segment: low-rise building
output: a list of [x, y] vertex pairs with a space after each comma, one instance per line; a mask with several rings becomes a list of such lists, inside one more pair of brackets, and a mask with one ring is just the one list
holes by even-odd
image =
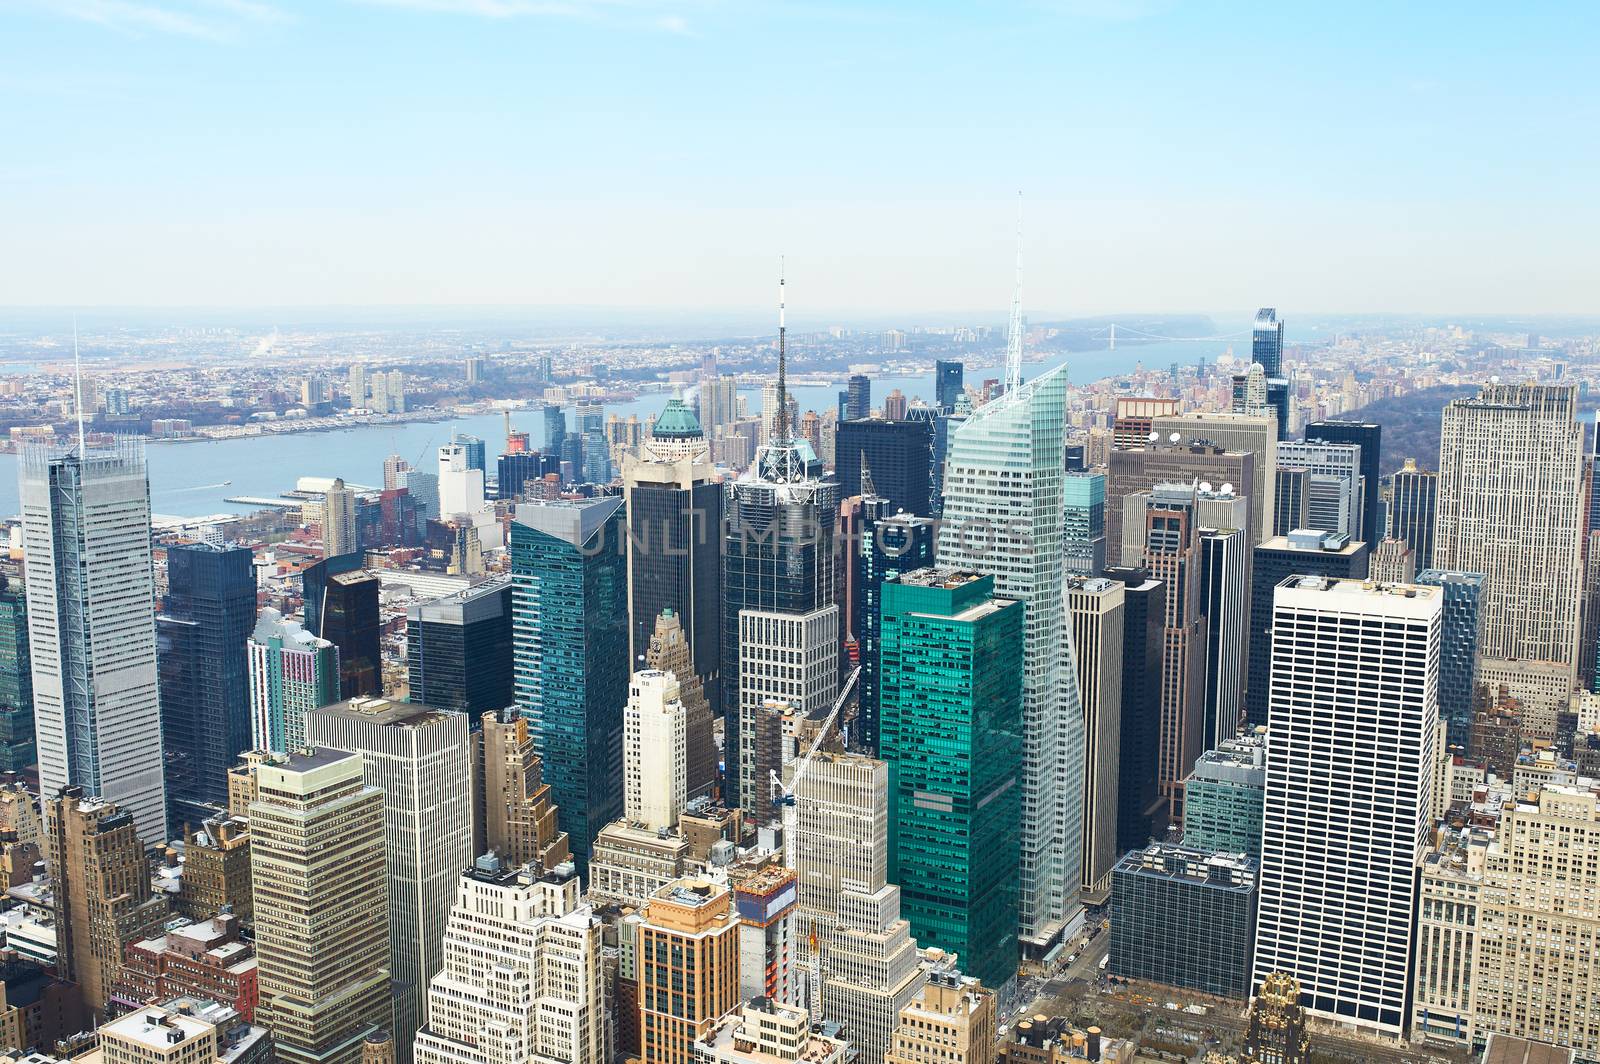
[[694, 1045], [695, 1064], [846, 1064], [851, 1054], [849, 1043], [814, 1029], [806, 1010], [759, 997], [749, 1001], [738, 1013], [725, 1017]]
[[977, 980], [952, 970], [932, 973], [918, 996], [902, 1009], [884, 1064], [989, 1064], [993, 1061], [996, 1030], [996, 1006], [994, 992], [986, 988]]
[[134, 1008], [181, 995], [220, 1002], [236, 1010], [247, 1023], [253, 1022], [258, 997], [257, 964], [253, 945], [240, 937], [240, 918], [226, 911], [215, 918], [168, 928], [164, 934], [127, 944], [123, 967], [113, 988], [113, 1000], [121, 1007]]

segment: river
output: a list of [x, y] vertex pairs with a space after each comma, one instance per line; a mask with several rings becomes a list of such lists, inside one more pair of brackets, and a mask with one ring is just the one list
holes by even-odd
[[[303, 432], [234, 439], [150, 444], [147, 450], [153, 514], [186, 517], [248, 512], [252, 507], [226, 501], [233, 496], [276, 497], [293, 487], [301, 476], [342, 477], [352, 484], [381, 487], [383, 460], [397, 453], [416, 466], [424, 463], [458, 431], [488, 440], [491, 465], [504, 440], [504, 420], [499, 412], [430, 423], [360, 426], [332, 432]], [[1026, 378], [1065, 362], [1073, 382], [1081, 384], [1133, 370], [1139, 362], [1148, 368], [1195, 363], [1203, 356], [1213, 361], [1231, 346], [1226, 342], [1197, 341], [1124, 346], [1117, 350], [1076, 352], [1023, 366]], [[933, 401], [932, 373], [923, 376], [872, 378], [872, 396], [875, 407], [895, 387], [910, 397]], [[19, 509], [16, 454], [0, 454], [0, 514], [16, 514]], [[843, 380], [833, 387], [797, 387], [790, 389], [801, 411], [834, 409]], [[605, 407], [607, 414], [648, 416], [659, 412], [668, 397], [663, 393]], [[1001, 366], [968, 366], [964, 375], [969, 386], [1004, 375]], [[513, 412], [513, 426], [538, 437], [540, 426], [537, 410]], [[745, 389], [749, 410], [760, 410], [760, 389]], [[1248, 349], [1248, 340], [1233, 344], [1236, 354]]]

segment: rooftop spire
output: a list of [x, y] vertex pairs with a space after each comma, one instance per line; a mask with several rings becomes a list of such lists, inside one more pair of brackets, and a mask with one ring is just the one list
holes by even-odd
[[787, 410], [786, 374], [785, 277], [784, 259], [780, 256], [779, 315], [779, 349], [777, 395], [777, 414], [775, 422], [775, 441], [781, 444], [787, 444], [790, 440]]
[[864, 447], [860, 455], [859, 494], [864, 497], [869, 496], [876, 496], [875, 485], [872, 478], [868, 462], [868, 457]]
[[1023, 341], [1020, 302], [1020, 294], [1022, 274], [1022, 194], [1019, 189], [1017, 203], [1017, 228], [1014, 294], [1009, 323], [1005, 386], [1008, 393], [1021, 386], [1021, 369]]

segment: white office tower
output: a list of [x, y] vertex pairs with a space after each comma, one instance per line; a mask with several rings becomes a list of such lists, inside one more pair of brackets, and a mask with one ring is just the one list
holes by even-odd
[[419, 1064], [606, 1064], [608, 1057], [601, 923], [582, 899], [574, 866], [567, 862], [541, 875], [529, 868], [506, 867], [492, 854], [480, 858], [461, 877], [443, 940], [444, 965], [429, 987], [427, 1021], [415, 1038], [415, 1061]]
[[859, 1050], [857, 1064], [881, 1064], [902, 1010], [920, 992], [928, 977], [915, 941], [910, 935], [908, 922], [900, 917], [900, 887], [879, 882], [872, 891], [841, 890], [838, 925], [821, 940], [821, 1009], [826, 1022], [842, 1024], [845, 1037]]
[[672, 673], [646, 669], [632, 674], [629, 700], [624, 710], [624, 777], [625, 819], [654, 832], [675, 830], [687, 799], [686, 762], [686, 710], [679, 698], [679, 683]]
[[1417, 864], [1430, 839], [1443, 595], [1441, 588], [1303, 576], [1287, 578], [1274, 592], [1267, 770], [1254, 986], [1273, 973], [1286, 972], [1298, 980], [1306, 1007], [1329, 1019], [1398, 1038], [1407, 1028]]
[[126, 436], [106, 450], [43, 444], [24, 447], [19, 467], [25, 578], [41, 794], [51, 795], [69, 783], [133, 813], [141, 840], [152, 846], [167, 838], [157, 667], [149, 489], [142, 440]]
[[[785, 840], [787, 863], [797, 872], [797, 932], [802, 951], [815, 952], [814, 941], [832, 928], [838, 916], [840, 895], [845, 890], [868, 893], [886, 881], [888, 842], [888, 763], [862, 755], [819, 751], [793, 788], [795, 815], [793, 832]], [[793, 766], [785, 775], [786, 784], [793, 779]]]
[[1279, 534], [1284, 535], [1297, 528], [1312, 528], [1327, 532], [1344, 532], [1351, 538], [1374, 542], [1361, 528], [1362, 502], [1361, 449], [1360, 445], [1304, 441], [1284, 441], [1277, 444], [1277, 477], [1275, 507]]
[[840, 609], [836, 603], [801, 614], [745, 608], [738, 612], [739, 637], [740, 755], [740, 792], [744, 806], [756, 811], [769, 803], [772, 772], [780, 773], [791, 752], [786, 748], [776, 759], [763, 738], [767, 730], [757, 718], [777, 702], [794, 708], [799, 714], [816, 720], [825, 717], [838, 695]]
[[1571, 680], [1575, 676], [1582, 581], [1581, 553], [1584, 521], [1582, 430], [1577, 420], [1577, 385], [1559, 384], [1483, 385], [1478, 397], [1453, 400], [1443, 414], [1433, 568], [1485, 574], [1480, 643], [1481, 682], [1513, 682], [1529, 662], [1557, 663]]
[[994, 575], [997, 596], [1025, 602], [1024, 678], [1020, 912], [1019, 938], [1035, 952], [1045, 949], [1083, 917], [1080, 891], [1085, 729], [1071, 639], [1065, 623], [1062, 552], [1063, 466], [1066, 376], [1064, 365], [976, 409], [949, 437], [944, 484], [945, 500], [937, 550], [938, 563]]
[[475, 514], [483, 508], [485, 503], [484, 470], [469, 467], [465, 445], [452, 443], [441, 446], [438, 453], [438, 491], [440, 515], [444, 517], [460, 514]]
[[305, 714], [306, 742], [362, 754], [365, 783], [383, 790], [387, 866], [395, 1044], [404, 1064], [425, 1009], [429, 980], [442, 969], [441, 942], [461, 871], [472, 862], [472, 813], [471, 752], [467, 715], [422, 705], [377, 698], [357, 698], [324, 706]]

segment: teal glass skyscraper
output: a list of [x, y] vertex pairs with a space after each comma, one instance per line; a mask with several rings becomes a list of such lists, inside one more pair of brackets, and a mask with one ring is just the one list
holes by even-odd
[[32, 683], [26, 600], [25, 591], [19, 586], [10, 586], [4, 577], [0, 575], [0, 772], [20, 772], [36, 762]]
[[932, 568], [887, 576], [881, 588], [881, 755], [889, 767], [890, 815], [890, 879], [902, 887], [902, 913], [919, 945], [957, 951], [965, 972], [998, 989], [1015, 978], [1019, 961], [1018, 920], [1021, 796], [1017, 770], [1022, 756], [1023, 603], [994, 598], [995, 578], [964, 570]]
[[628, 605], [622, 498], [610, 497], [570, 502], [519, 504], [511, 529], [513, 664], [516, 704], [529, 723], [559, 815], [559, 827], [568, 834], [574, 858], [585, 871], [594, 838], [603, 826], [623, 815], [622, 714], [628, 699]]

